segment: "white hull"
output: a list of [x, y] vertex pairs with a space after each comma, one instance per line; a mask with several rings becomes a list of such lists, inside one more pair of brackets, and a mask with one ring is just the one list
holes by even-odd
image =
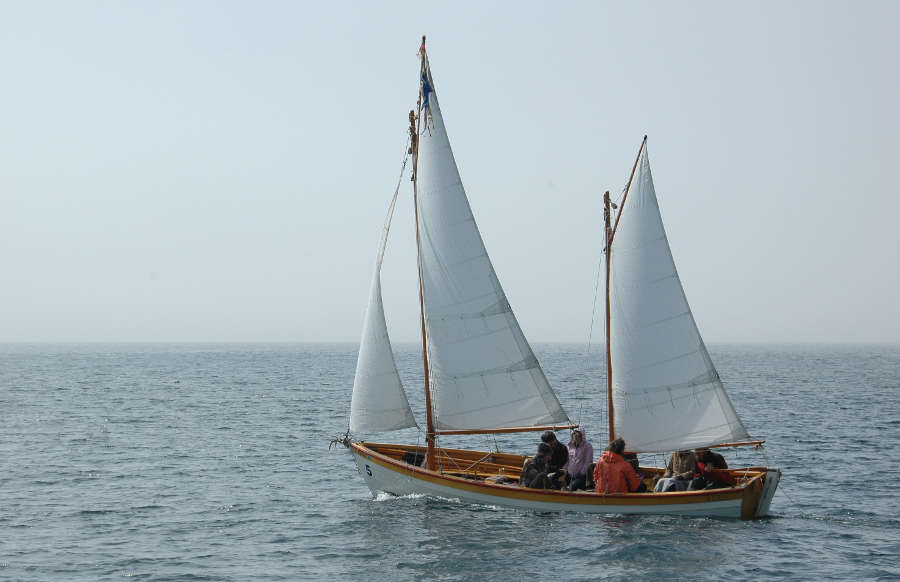
[[442, 475], [403, 463], [399, 463], [355, 444], [351, 448], [358, 470], [373, 493], [384, 492], [396, 495], [418, 494], [453, 499], [466, 503], [503, 506], [532, 511], [568, 511], [609, 514], [642, 514], [751, 519], [766, 516], [781, 474], [779, 469], [768, 469], [760, 482], [739, 488], [695, 492], [600, 495], [590, 492], [546, 491], [522, 488], [516, 485], [501, 485]]

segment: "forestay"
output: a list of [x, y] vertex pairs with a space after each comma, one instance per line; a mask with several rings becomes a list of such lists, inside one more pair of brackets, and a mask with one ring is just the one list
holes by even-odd
[[421, 271], [423, 287], [427, 341], [435, 423], [437, 429], [484, 429], [568, 422], [568, 418], [551, 388], [512, 311], [486, 251], [467, 199], [449, 142], [429, 70], [426, 65], [424, 76], [424, 111], [419, 137], [417, 175]]
[[382, 301], [380, 272], [391, 221], [399, 189], [395, 191], [391, 202], [379, 246], [368, 305], [365, 317], [351, 401], [350, 430], [356, 432], [382, 432], [417, 426], [398, 373], [388, 334]]
[[749, 435], [735, 412], [701, 338], [678, 276], [664, 229], [652, 180], [647, 153], [644, 148], [633, 184], [622, 208], [611, 247], [610, 316], [614, 436], [625, 438], [628, 450], [638, 452], [667, 451], [749, 439]]

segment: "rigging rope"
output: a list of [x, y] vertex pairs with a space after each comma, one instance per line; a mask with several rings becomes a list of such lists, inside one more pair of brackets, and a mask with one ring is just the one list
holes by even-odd
[[[800, 508], [799, 504], [788, 494], [785, 487], [781, 487], [776, 489], [775, 493], [779, 493], [779, 492], [785, 496], [789, 502], [795, 509], [799, 510]], [[772, 465], [764, 447], [761, 446], [756, 449], [761, 451], [766, 463], [767, 468], [772, 466]], [[784, 472], [782, 472], [782, 480], [784, 476]]]
[[[597, 266], [595, 279], [594, 300], [593, 298], [592, 314], [589, 331], [589, 336], [587, 344], [587, 352], [589, 355], [592, 342], [592, 334], [595, 320], [596, 310], [596, 306], [599, 288], [599, 283], [602, 264], [602, 260], [597, 262]], [[601, 255], [605, 253], [605, 251], [601, 251]]]

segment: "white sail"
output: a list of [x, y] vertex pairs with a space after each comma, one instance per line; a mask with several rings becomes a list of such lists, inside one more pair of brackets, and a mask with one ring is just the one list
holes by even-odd
[[745, 440], [750, 437], [731, 404], [700, 335], [679, 279], [664, 230], [645, 147], [629, 194], [622, 206], [610, 253], [611, 355], [615, 436], [624, 438], [628, 450], [638, 452], [668, 451]]
[[354, 432], [383, 432], [417, 426], [398, 373], [387, 329], [382, 299], [380, 272], [391, 221], [399, 190], [399, 186], [391, 202], [378, 251], [368, 307], [366, 312], [351, 400], [350, 430]]
[[515, 318], [488, 256], [468, 202], [451, 149], [430, 74], [426, 69], [426, 106], [419, 138], [417, 172], [420, 255], [434, 420], [437, 429], [479, 429], [569, 422]]

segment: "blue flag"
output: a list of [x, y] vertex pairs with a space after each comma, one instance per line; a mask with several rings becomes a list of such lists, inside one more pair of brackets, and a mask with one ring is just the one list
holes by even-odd
[[423, 110], [427, 110], [429, 103], [429, 95], [433, 90], [429, 82], [428, 77], [427, 71], [423, 71], [421, 79], [422, 81], [422, 89], [423, 97], [422, 106]]

